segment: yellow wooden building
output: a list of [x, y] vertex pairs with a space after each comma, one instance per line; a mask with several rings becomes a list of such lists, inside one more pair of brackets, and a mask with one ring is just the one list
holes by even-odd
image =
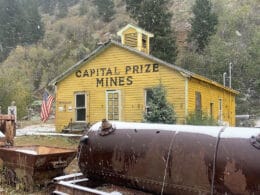
[[111, 40], [101, 45], [94, 51], [53, 80], [51, 84], [55, 85], [56, 101], [56, 130], [60, 131], [71, 122], [75, 122], [94, 123], [103, 119], [138, 122], [142, 121], [143, 114], [147, 109], [146, 103], [149, 98], [149, 91], [160, 83], [166, 88], [168, 101], [173, 104], [177, 119], [177, 123], [181, 124], [185, 124], [185, 119], [188, 114], [197, 110], [201, 110], [221, 122], [227, 122], [230, 126], [235, 126], [235, 97], [238, 91], [225, 87], [218, 83], [199, 75], [183, 69], [179, 67], [161, 60], [149, 54], [149, 40], [154, 35], [137, 27], [129, 24], [117, 33], [121, 38], [121, 43]]

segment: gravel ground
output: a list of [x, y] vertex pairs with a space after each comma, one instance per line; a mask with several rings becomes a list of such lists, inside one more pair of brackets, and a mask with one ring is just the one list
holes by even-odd
[[82, 135], [76, 134], [62, 133], [58, 133], [55, 131], [55, 127], [54, 124], [40, 124], [38, 125], [33, 125], [27, 126], [23, 128], [20, 128], [16, 129], [16, 136], [33, 135], [56, 135], [72, 137], [78, 137]]

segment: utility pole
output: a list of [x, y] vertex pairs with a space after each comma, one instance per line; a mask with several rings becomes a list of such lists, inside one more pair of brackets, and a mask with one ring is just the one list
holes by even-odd
[[232, 78], [231, 75], [232, 67], [232, 63], [230, 61], [229, 66], [229, 86], [231, 89], [231, 82]]
[[228, 73], [224, 72], [223, 75], [223, 85], [226, 86], [226, 74]]

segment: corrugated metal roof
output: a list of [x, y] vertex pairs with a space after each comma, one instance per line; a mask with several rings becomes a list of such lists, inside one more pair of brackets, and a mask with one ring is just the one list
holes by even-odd
[[219, 83], [205, 77], [192, 72], [184, 69], [180, 67], [164, 61], [151, 55], [149, 55], [143, 52], [139, 51], [134, 48], [124, 45], [118, 42], [113, 40], [109, 40], [98, 47], [92, 52], [84, 58], [72, 66], [67, 70], [60, 75], [58, 76], [50, 82], [50, 85], [54, 85], [58, 82], [59, 82], [68, 76], [73, 72], [77, 70], [85, 64], [89, 60], [94, 58], [112, 45], [115, 45], [122, 48], [127, 49], [127, 50], [143, 57], [149, 59], [162, 65], [164, 65], [179, 72], [185, 77], [191, 77], [198, 80], [211, 84], [218, 87], [235, 94], [239, 94], [239, 92], [233, 89], [224, 86]]

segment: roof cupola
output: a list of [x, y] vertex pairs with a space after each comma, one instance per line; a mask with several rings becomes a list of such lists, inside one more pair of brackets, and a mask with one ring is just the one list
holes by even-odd
[[146, 53], [149, 54], [150, 46], [150, 38], [154, 36], [153, 34], [146, 31], [145, 30], [131, 24], [129, 24], [127, 25], [117, 32], [117, 35], [121, 37], [121, 43], [124, 45], [132, 47], [138, 50]]

